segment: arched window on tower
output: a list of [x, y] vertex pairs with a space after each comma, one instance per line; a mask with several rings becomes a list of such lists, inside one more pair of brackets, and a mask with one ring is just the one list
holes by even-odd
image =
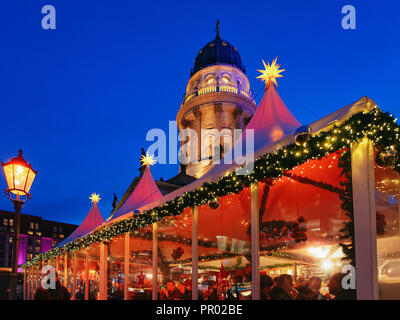
[[220, 140], [221, 144], [221, 152], [222, 150], [221, 158], [228, 152], [232, 149], [233, 141], [232, 130], [229, 128], [223, 128], [221, 131], [221, 136]]

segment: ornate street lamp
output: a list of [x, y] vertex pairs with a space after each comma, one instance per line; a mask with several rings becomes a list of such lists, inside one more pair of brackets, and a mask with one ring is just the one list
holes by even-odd
[[33, 170], [31, 166], [22, 156], [22, 150], [19, 150], [19, 155], [6, 163], [1, 162], [8, 187], [5, 191], [9, 198], [14, 204], [15, 211], [12, 259], [12, 271], [10, 285], [10, 300], [15, 300], [16, 296], [16, 291], [18, 272], [18, 258], [19, 244], [20, 222], [20, 215], [21, 209], [26, 200], [31, 198], [29, 191], [36, 175], [37, 171]]

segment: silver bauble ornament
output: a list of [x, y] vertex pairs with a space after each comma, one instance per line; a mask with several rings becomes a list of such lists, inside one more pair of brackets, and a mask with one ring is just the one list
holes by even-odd
[[217, 209], [219, 207], [220, 203], [218, 199], [219, 198], [215, 198], [215, 199], [209, 201], [208, 204], [211, 209]]
[[308, 141], [311, 136], [312, 132], [311, 127], [307, 125], [304, 125], [295, 130], [294, 135], [293, 133], [294, 137], [295, 144], [299, 146], [303, 145], [306, 141]]
[[377, 153], [375, 160], [376, 164], [380, 167], [393, 167], [395, 164], [398, 158], [398, 155], [396, 150], [392, 149], [386, 149], [388, 150], [383, 150]]

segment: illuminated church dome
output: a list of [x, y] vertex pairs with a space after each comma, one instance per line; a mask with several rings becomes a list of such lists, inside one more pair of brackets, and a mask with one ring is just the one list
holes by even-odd
[[187, 84], [185, 94], [177, 116], [177, 124], [180, 131], [190, 129], [196, 132], [198, 139], [181, 141], [181, 147], [187, 146], [180, 156], [186, 160], [187, 166], [182, 167], [184, 173], [195, 178], [199, 178], [209, 170], [212, 159], [217, 158], [229, 151], [233, 143], [234, 134], [236, 129], [243, 129], [256, 111], [256, 106], [241, 58], [236, 48], [220, 37], [219, 22], [217, 20], [216, 33], [216, 38], [199, 51], [196, 57], [194, 67], [191, 71], [191, 76]]
[[200, 70], [206, 67], [213, 65], [224, 64], [231, 65], [236, 67], [245, 73], [245, 68], [243, 64], [239, 53], [235, 46], [232, 45], [228, 42], [220, 38], [219, 29], [217, 29], [217, 34], [216, 38], [201, 49], [195, 59], [194, 67], [191, 71], [191, 76]]

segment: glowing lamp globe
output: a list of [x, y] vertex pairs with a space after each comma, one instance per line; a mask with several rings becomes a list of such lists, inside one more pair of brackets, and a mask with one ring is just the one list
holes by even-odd
[[17, 196], [17, 200], [21, 196], [25, 196], [31, 198], [29, 191], [37, 173], [27, 161], [23, 158], [22, 154], [22, 150], [19, 150], [19, 155], [6, 163], [1, 162], [8, 187], [6, 191], [9, 195], [10, 199], [12, 194]]

